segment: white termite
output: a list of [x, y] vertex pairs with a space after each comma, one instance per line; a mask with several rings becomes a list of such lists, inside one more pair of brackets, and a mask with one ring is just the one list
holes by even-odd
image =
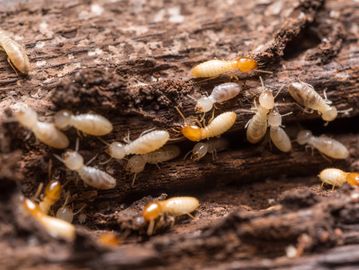
[[256, 112], [254, 116], [250, 119], [246, 126], [247, 127], [246, 134], [247, 139], [250, 143], [254, 144], [259, 142], [265, 135], [267, 130], [268, 124], [267, 122], [268, 118], [268, 113], [273, 109], [275, 105], [273, 93], [270, 89], [265, 87], [263, 82], [261, 78], [262, 87], [261, 88], [261, 93], [259, 97], [259, 105], [256, 106]]
[[94, 167], [86, 166], [84, 163], [83, 157], [77, 151], [69, 150], [62, 155], [62, 158], [55, 155], [56, 158], [63, 162], [66, 167], [70, 170], [77, 172], [82, 180], [88, 185], [98, 189], [113, 189], [116, 185], [116, 180], [112, 176], [105, 172], [99, 169]]
[[331, 101], [322, 98], [315, 90], [312, 85], [302, 82], [293, 82], [288, 86], [288, 91], [295, 101], [306, 108], [317, 111], [321, 114], [322, 119], [327, 122], [332, 121], [336, 118], [338, 113], [337, 110], [334, 106], [330, 106]]
[[37, 113], [31, 108], [27, 105], [23, 103], [17, 103], [12, 106], [14, 116], [19, 123], [26, 128], [32, 131], [37, 139], [42, 142], [54, 148], [62, 149], [68, 147], [69, 141], [66, 135], [56, 128], [53, 123], [40, 122], [38, 119]]
[[318, 136], [320, 137], [313, 136], [312, 132], [308, 130], [301, 130], [297, 135], [297, 142], [301, 145], [307, 144], [311, 147], [316, 149], [325, 155], [334, 159], [345, 159], [349, 156], [349, 152], [347, 148], [343, 144], [332, 138], [328, 137], [324, 135]]
[[270, 128], [270, 136], [271, 140], [273, 143], [280, 151], [285, 152], [289, 152], [292, 148], [291, 142], [290, 139], [287, 134], [282, 127], [282, 117], [278, 111], [274, 110], [272, 110], [268, 115], [268, 124]]
[[1, 29], [0, 30], [0, 52], [1, 50], [6, 53], [8, 57], [8, 61], [15, 71], [17, 70], [23, 74], [27, 75], [29, 73], [30, 69], [30, 63], [27, 55], [23, 46], [22, 46], [10, 37], [10, 34], [5, 31]]
[[127, 155], [135, 154], [136, 155], [143, 155], [157, 150], [167, 143], [170, 137], [169, 133], [164, 130], [156, 130], [146, 133], [146, 134], [127, 144], [123, 144], [119, 142], [112, 142], [108, 147], [107, 151], [109, 155], [113, 158], [118, 159], [123, 159]]
[[136, 175], [144, 170], [146, 163], [152, 164], [156, 165], [163, 162], [171, 160], [179, 156], [180, 152], [181, 152], [179, 147], [174, 145], [167, 145], [153, 152], [147, 154], [141, 155], [135, 155], [130, 158], [126, 166], [126, 170], [134, 174], [132, 185], [133, 187], [136, 177]]
[[199, 100], [198, 98], [197, 103], [194, 109], [198, 112], [204, 113], [210, 111], [213, 107], [215, 103], [222, 103], [235, 97], [240, 93], [241, 89], [240, 85], [236, 83], [228, 82], [230, 83], [225, 83], [215, 86], [210, 96], [202, 96]]
[[96, 114], [90, 113], [74, 115], [71, 111], [65, 110], [61, 110], [55, 114], [54, 119], [55, 126], [60, 129], [65, 129], [72, 126], [86, 134], [97, 136], [102, 136], [108, 134], [113, 130], [113, 126], [111, 122], [103, 116]]
[[355, 172], [346, 172], [342, 170], [335, 168], [329, 168], [322, 170], [319, 175], [318, 175], [323, 184], [327, 184], [332, 186], [333, 188], [337, 187], [341, 187], [344, 183], [348, 183], [350, 185], [355, 186], [359, 186], [359, 173]]
[[194, 146], [191, 152], [191, 159], [197, 161], [201, 159], [208, 153], [212, 154], [213, 161], [214, 160], [215, 160], [217, 156], [217, 152], [219, 152], [224, 150], [229, 147], [228, 146], [228, 141], [222, 138], [215, 138], [217, 139], [212, 139], [208, 141], [204, 142], [200, 142], [194, 145]]

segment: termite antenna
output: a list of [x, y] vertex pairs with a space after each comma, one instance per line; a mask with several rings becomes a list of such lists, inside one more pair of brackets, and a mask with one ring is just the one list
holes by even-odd
[[134, 175], [131, 185], [132, 188], [135, 187], [135, 183], [137, 174], [134, 174]]
[[185, 122], [186, 118], [179, 108], [177, 107], [179, 106], [175, 106], [175, 108], [178, 113]]
[[273, 74], [273, 72], [259, 69], [254, 70], [257, 72], [268, 74]]
[[353, 110], [352, 106], [351, 108], [344, 110], [339, 110], [336, 112], [341, 113], [345, 115], [348, 115], [349, 113], [349, 112], [353, 111]]
[[195, 102], [197, 102], [197, 100], [192, 96], [188, 94], [187, 95], [188, 99], [189, 98]]
[[75, 151], [78, 152], [79, 148], [79, 139], [77, 136], [76, 141]]
[[84, 210], [87, 205], [85, 203], [80, 209], [73, 213], [74, 216], [78, 214], [83, 210]]
[[32, 196], [32, 200], [35, 200], [33, 201], [37, 200], [37, 199], [40, 195], [43, 188], [43, 182], [41, 182], [38, 187], [35, 194]]
[[110, 144], [103, 139], [99, 137], [96, 137], [97, 139], [106, 145], [109, 146]]
[[283, 84], [277, 92], [275, 96], [274, 97], [275, 100], [277, 96], [278, 96], [285, 86]]
[[284, 117], [287, 116], [288, 116], [292, 114], [293, 114], [293, 112], [289, 112], [280, 116]]
[[187, 152], [184, 157], [183, 160], [186, 160], [188, 156], [192, 153], [192, 150], [191, 150]]
[[64, 163], [64, 161], [59, 155], [55, 154], [53, 154], [54, 157], [63, 163]]
[[261, 76], [259, 76], [261, 84], [263, 89], [265, 88], [264, 82]]

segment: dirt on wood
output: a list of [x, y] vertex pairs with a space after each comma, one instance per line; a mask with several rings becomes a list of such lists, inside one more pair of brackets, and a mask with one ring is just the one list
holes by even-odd
[[[0, 55], [0, 211], [0, 265], [3, 269], [223, 269], [357, 269], [359, 265], [359, 233], [359, 191], [347, 185], [339, 189], [323, 188], [317, 176], [322, 168], [337, 167], [347, 171], [359, 171], [359, 103], [358, 2], [350, 0], [298, 0], [216, 1], [149, 0], [53, 1], [35, 0], [27, 1], [0, 1], [0, 27], [14, 34], [14, 38], [25, 45], [33, 69], [28, 77], [18, 76], [8, 63], [4, 54]], [[98, 154], [92, 164], [117, 178], [116, 189], [101, 191], [86, 186], [53, 155], [63, 153], [38, 142], [28, 131], [13, 121], [10, 106], [18, 101], [24, 101], [37, 111], [42, 121], [52, 121], [54, 112], [66, 108], [77, 113], [96, 112], [110, 119], [114, 126], [114, 131], [102, 139], [107, 142], [120, 141], [129, 133], [132, 140], [150, 128], [167, 129], [182, 152], [180, 157], [157, 167], [147, 164], [145, 171], [138, 175], [135, 187], [131, 186], [132, 175], [125, 171], [126, 160], [107, 162], [106, 145], [97, 138], [80, 134], [73, 129], [66, 130], [73, 150], [79, 136], [80, 152], [86, 162]], [[175, 109], [177, 105], [186, 116], [194, 115], [194, 101], [188, 96], [197, 97], [210, 92], [216, 84], [236, 81], [243, 87], [239, 97], [219, 105], [215, 112], [235, 111], [238, 117], [234, 127], [222, 137], [230, 143], [214, 160], [210, 154], [198, 161], [182, 158], [193, 148], [193, 143], [187, 141], [174, 129], [184, 122]], [[35, 221], [30, 218], [21, 206], [22, 197], [34, 197], [40, 183], [49, 183], [49, 170], [52, 178], [60, 180], [71, 195], [70, 204], [75, 211], [76, 239], [72, 242], [54, 239]], [[245, 138], [245, 125], [252, 116], [249, 111], [259, 93], [260, 75], [275, 94], [283, 86], [275, 100], [281, 114], [292, 113], [283, 118], [285, 129], [294, 143], [291, 153], [281, 153], [268, 143], [268, 139], [257, 145], [249, 144]], [[164, 215], [151, 238], [147, 234], [147, 225], [142, 216], [143, 207], [154, 199], [163, 199], [177, 195], [196, 196], [202, 204], [193, 215], [176, 218]], [[321, 95], [325, 93], [341, 113], [335, 121], [325, 125], [318, 114], [304, 112], [288, 94], [286, 85], [296, 80], [311, 83]], [[272, 74], [257, 72], [207, 79], [191, 79], [189, 72], [194, 65], [210, 59], [231, 59], [249, 54], [260, 63], [260, 68]], [[350, 157], [343, 161], [329, 160], [316, 151], [311, 152], [295, 142], [297, 131], [307, 127], [316, 135], [325, 134], [342, 142], [349, 149]], [[108, 231], [118, 237], [120, 244], [103, 246], [98, 239]], [[65, 195], [53, 208], [51, 215], [65, 202]]]

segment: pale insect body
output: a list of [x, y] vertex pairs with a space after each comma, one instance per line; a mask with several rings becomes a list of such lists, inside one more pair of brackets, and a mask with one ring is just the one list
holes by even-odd
[[217, 137], [221, 135], [230, 129], [234, 124], [236, 120], [237, 116], [235, 112], [225, 112], [215, 117], [207, 126], [203, 127], [199, 127], [199, 126], [187, 123], [186, 119], [182, 113], [176, 108], [185, 122], [181, 129], [183, 136], [192, 141], [199, 141], [213, 137]]
[[336, 168], [329, 168], [322, 170], [319, 175], [320, 180], [324, 183], [331, 185], [332, 185], [333, 189], [335, 187], [340, 187], [345, 183], [347, 183], [353, 186], [359, 186], [359, 173], [353, 172], [346, 172]]
[[165, 214], [175, 217], [183, 215], [190, 215], [190, 213], [194, 211], [198, 208], [200, 204], [197, 198], [191, 197], [175, 197], [165, 200], [152, 202], [146, 205], [143, 212], [143, 216], [146, 221], [150, 223], [147, 231], [148, 235], [152, 234], [154, 229], [155, 221], [157, 218]]
[[84, 165], [84, 161], [82, 156], [78, 152], [69, 150], [64, 153], [62, 161], [68, 169], [77, 172], [82, 180], [88, 185], [98, 189], [113, 189], [116, 185], [116, 180], [112, 176], [105, 172], [99, 169], [92, 167]]
[[241, 57], [235, 60], [210, 60], [199, 64], [192, 68], [191, 73], [192, 77], [196, 78], [215, 77], [228, 73], [236, 72], [238, 71], [243, 73], [247, 73], [252, 71], [257, 68], [257, 61], [251, 58], [247, 57]]
[[281, 126], [282, 124], [282, 116], [276, 111], [274, 110], [269, 113], [268, 118], [268, 124], [270, 128], [270, 136], [271, 140], [273, 143], [280, 151], [285, 152], [289, 152], [292, 148], [291, 142], [290, 139], [287, 134]]
[[110, 156], [116, 159], [121, 159], [128, 155], [132, 154], [139, 155], [143, 155], [154, 151], [160, 148], [167, 143], [170, 137], [169, 133], [164, 130], [156, 130], [146, 134], [127, 144], [123, 144], [118, 142], [114, 142], [110, 144], [107, 151]]
[[37, 113], [27, 105], [23, 103], [18, 103], [13, 106], [13, 113], [17, 121], [23, 126], [28, 129], [32, 131], [37, 139], [42, 142], [54, 148], [62, 149], [68, 147], [69, 143], [67, 136], [55, 127], [53, 123], [47, 123], [38, 121]]
[[73, 209], [68, 205], [68, 201], [70, 197], [70, 196], [69, 192], [66, 197], [65, 201], [61, 207], [56, 211], [56, 218], [58, 218], [67, 222], [72, 223], [74, 215]]
[[60, 219], [49, 216], [42, 212], [42, 211], [38, 205], [29, 199], [25, 199], [23, 203], [24, 208], [36, 221], [40, 223], [49, 234], [50, 235], [55, 238], [61, 238], [70, 241], [74, 240], [75, 236], [75, 227], [71, 224]]
[[328, 101], [323, 99], [315, 90], [312, 85], [302, 82], [293, 82], [288, 86], [288, 91], [293, 98], [298, 103], [306, 108], [318, 111], [321, 115], [322, 119], [327, 122], [332, 121], [337, 117], [337, 110], [334, 106], [330, 106]]
[[258, 143], [265, 135], [267, 131], [268, 123], [267, 124], [268, 117], [268, 113], [273, 109], [275, 104], [273, 95], [271, 90], [265, 87], [263, 81], [262, 82], [261, 93], [259, 97], [259, 105], [256, 106], [256, 111], [255, 115], [251, 118], [247, 124], [246, 136], [248, 141], [253, 144]]
[[195, 111], [204, 113], [210, 111], [213, 107], [215, 103], [222, 103], [235, 97], [240, 93], [241, 89], [240, 85], [236, 83], [230, 83], [225, 83], [215, 86], [210, 96], [203, 96], [199, 99], [198, 99], [195, 107]]
[[191, 158], [196, 161], [200, 160], [201, 159], [208, 153], [212, 154], [214, 160], [217, 152], [225, 150], [228, 146], [228, 141], [224, 139], [220, 138], [216, 138], [218, 139], [212, 139], [206, 142], [200, 142], [196, 144], [195, 145], [192, 150], [192, 153]]
[[84, 133], [95, 136], [102, 136], [108, 134], [113, 130], [113, 126], [110, 121], [101, 115], [89, 113], [85, 114], [74, 115], [69, 110], [63, 110], [56, 113], [54, 119], [55, 126], [61, 129], [64, 129], [70, 126], [72, 126]]
[[131, 172], [136, 174], [141, 172], [144, 170], [146, 163], [152, 164], [156, 164], [167, 161], [171, 160], [179, 156], [180, 152], [180, 150], [178, 146], [172, 145], [168, 145], [161, 148], [160, 149], [150, 153], [142, 155], [135, 155], [130, 158], [125, 169]]
[[341, 143], [333, 139], [326, 136], [321, 135], [323, 136], [316, 137], [312, 135], [311, 131], [307, 130], [303, 130], [298, 133], [297, 138], [297, 142], [301, 145], [307, 144], [308, 145], [316, 149], [325, 155], [334, 159], [345, 159], [349, 156], [349, 152], [347, 148]]
[[10, 35], [5, 31], [1, 29], [0, 30], [0, 51], [3, 50], [7, 54], [9, 63], [10, 63], [12, 67], [20, 72], [25, 75], [29, 73], [30, 69], [30, 65], [28, 57], [23, 46], [22, 46], [10, 37]]

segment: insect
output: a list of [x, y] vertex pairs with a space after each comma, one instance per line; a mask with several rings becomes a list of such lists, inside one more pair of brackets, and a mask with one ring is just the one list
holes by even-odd
[[25, 51], [24, 47], [11, 38], [9, 34], [5, 31], [1, 29], [0, 30], [0, 51], [2, 50], [3, 51], [7, 54], [9, 63], [15, 71], [16, 73], [16, 70], [26, 75], [29, 73], [30, 69], [30, 64], [29, 59]]
[[203, 96], [199, 99], [198, 99], [196, 104], [195, 109], [198, 112], [204, 113], [210, 111], [213, 107], [215, 103], [222, 103], [235, 97], [239, 94], [241, 90], [241, 86], [239, 84], [228, 82], [230, 83], [225, 83], [215, 86], [210, 96]]
[[152, 164], [156, 164], [174, 159], [175, 158], [180, 155], [180, 149], [178, 146], [172, 145], [167, 145], [153, 152], [147, 154], [141, 155], [135, 155], [131, 157], [128, 161], [126, 168], [126, 170], [130, 171], [130, 172], [135, 174], [132, 182], [132, 186], [134, 186], [136, 175], [144, 170], [146, 163]]
[[294, 82], [289, 85], [288, 90], [289, 94], [292, 96], [295, 101], [306, 108], [318, 111], [321, 115], [322, 119], [327, 122], [332, 121], [336, 118], [338, 113], [337, 110], [334, 106], [330, 106], [331, 101], [322, 98], [315, 90], [312, 85], [302, 82]]
[[310, 147], [315, 148], [319, 151], [325, 155], [334, 159], [345, 159], [349, 156], [349, 152], [347, 148], [341, 143], [335, 140], [324, 135], [322, 135], [318, 137], [313, 136], [312, 132], [308, 130], [301, 130], [297, 135], [297, 142], [301, 145], [308, 144]]
[[116, 180], [112, 176], [105, 172], [97, 168], [84, 165], [84, 161], [83, 157], [77, 151], [78, 147], [77, 143], [76, 151], [70, 150], [66, 151], [62, 156], [62, 158], [56, 155], [53, 155], [62, 162], [63, 162], [66, 167], [70, 170], [77, 172], [82, 180], [88, 185], [98, 189], [113, 189], [116, 185]]
[[259, 97], [259, 106], [256, 105], [256, 112], [246, 125], [247, 130], [246, 131], [246, 136], [248, 141], [253, 144], [258, 143], [265, 135], [267, 131], [268, 123], [267, 124], [268, 118], [268, 113], [273, 109], [275, 105], [273, 93], [269, 88], [265, 87], [262, 78], [260, 78], [262, 86], [261, 89], [261, 93]]
[[237, 116], [235, 112], [225, 112], [215, 117], [207, 126], [201, 127], [189, 122], [180, 110], [176, 107], [175, 107], [178, 112], [183, 119], [184, 123], [181, 128], [181, 132], [183, 136], [192, 141], [196, 141], [197, 142], [206, 139], [219, 136], [229, 130], [234, 124], [236, 120]]
[[128, 155], [132, 154], [139, 155], [143, 155], [154, 151], [160, 148], [167, 143], [170, 137], [169, 133], [164, 130], [156, 130], [146, 133], [146, 134], [127, 144], [123, 144], [119, 142], [113, 142], [108, 146], [107, 153], [113, 158], [117, 159], [121, 159]]
[[346, 172], [336, 168], [328, 168], [323, 170], [322, 170], [319, 175], [318, 175], [323, 184], [325, 183], [329, 185], [332, 185], [333, 189], [336, 187], [340, 187], [346, 182], [351, 185], [354, 186], [359, 186], [359, 173], [355, 172]]
[[289, 152], [292, 148], [291, 142], [290, 139], [287, 134], [281, 126], [282, 126], [282, 117], [277, 110], [272, 110], [268, 115], [268, 124], [270, 128], [270, 136], [271, 140], [273, 143], [280, 151], [285, 152]]
[[23, 202], [23, 207], [35, 220], [41, 224], [44, 228], [52, 237], [65, 239], [69, 241], [74, 240], [75, 236], [75, 227], [71, 224], [60, 219], [52, 217], [47, 215], [42, 211], [38, 205], [29, 199], [25, 198]]
[[215, 138], [217, 139], [212, 139], [206, 142], [200, 142], [196, 144], [193, 148], [191, 152], [192, 153], [191, 158], [192, 159], [196, 161], [197, 161], [201, 159], [208, 153], [212, 154], [212, 158], [215, 160], [217, 156], [217, 152], [225, 150], [228, 146], [228, 141], [224, 139], [220, 138]]
[[210, 60], [199, 64], [192, 68], [191, 73], [192, 77], [196, 78], [215, 77], [219, 76], [226, 73], [235, 72], [239, 71], [243, 73], [248, 73], [252, 71], [256, 70], [258, 64], [256, 60], [252, 58], [248, 57], [240, 57], [235, 60]]
[[44, 196], [43, 200], [39, 203], [39, 207], [43, 212], [43, 213], [47, 214], [52, 206], [59, 200], [61, 195], [62, 189], [61, 183], [58, 181], [51, 181], [46, 187], [45, 189]]
[[56, 128], [53, 123], [40, 122], [38, 119], [37, 113], [31, 108], [27, 105], [23, 103], [16, 103], [13, 107], [13, 112], [16, 119], [21, 125], [28, 129], [32, 131], [37, 139], [45, 144], [54, 148], [62, 149], [68, 147], [69, 143], [67, 136]]
[[150, 203], [146, 205], [143, 211], [143, 216], [146, 221], [150, 223], [147, 231], [148, 235], [152, 235], [154, 228], [156, 219], [165, 214], [167, 214], [174, 217], [184, 215], [190, 215], [190, 213], [196, 210], [200, 206], [198, 199], [191, 197], [174, 197], [166, 200], [150, 202]]
[[118, 236], [113, 232], [105, 232], [100, 235], [97, 240], [98, 243], [104, 246], [110, 247], [115, 247], [121, 244], [121, 242]]
[[55, 114], [54, 119], [54, 123], [56, 127], [60, 129], [64, 129], [70, 126], [72, 126], [86, 134], [97, 136], [101, 136], [105, 135], [109, 133], [113, 130], [113, 126], [110, 121], [101, 115], [89, 113], [85, 114], [73, 115], [73, 113], [67, 110], [61, 110]]

